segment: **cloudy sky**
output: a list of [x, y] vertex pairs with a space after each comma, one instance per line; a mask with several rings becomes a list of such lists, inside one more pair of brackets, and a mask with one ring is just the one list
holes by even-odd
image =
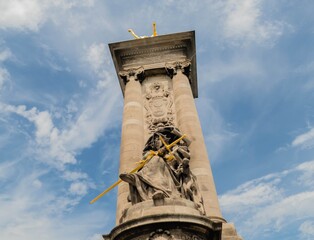
[[151, 22], [156, 21], [159, 35], [192, 30], [196, 30], [199, 97], [196, 102], [205, 136], [223, 214], [226, 219], [235, 223], [238, 231], [246, 240], [314, 239], [314, 23], [313, 11], [314, 4], [313, 0], [204, 0], [200, 1], [166, 0], [161, 1], [33, 0], [0, 0], [0, 239], [25, 240], [41, 239], [96, 240], [101, 234], [109, 232], [114, 225], [116, 191], [112, 192], [91, 206], [88, 202], [117, 178], [123, 99], [108, 48], [108, 43], [132, 39], [127, 30], [131, 26], [138, 35], [151, 35]]

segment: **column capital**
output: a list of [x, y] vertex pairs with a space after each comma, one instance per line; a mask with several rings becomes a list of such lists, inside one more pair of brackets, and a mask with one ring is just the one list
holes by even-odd
[[144, 68], [142, 66], [138, 68], [132, 68], [125, 70], [119, 71], [119, 75], [123, 81], [125, 85], [131, 80], [139, 81], [141, 83], [145, 78]]
[[171, 78], [175, 75], [176, 75], [178, 70], [180, 71], [188, 77], [189, 77], [191, 62], [190, 60], [184, 60], [186, 61], [182, 61], [170, 62], [165, 64], [165, 68], [167, 73]]

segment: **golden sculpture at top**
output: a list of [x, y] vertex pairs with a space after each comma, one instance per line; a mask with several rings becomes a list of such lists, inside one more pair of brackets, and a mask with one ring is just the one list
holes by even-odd
[[[136, 35], [132, 29], [128, 29], [128, 33], [129, 31], [133, 36], [136, 40], [137, 39], [147, 38], [150, 36], [140, 36]], [[149, 37], [153, 37], [157, 36], [156, 25], [156, 24], [154, 21], [152, 25], [153, 27], [153, 34]]]

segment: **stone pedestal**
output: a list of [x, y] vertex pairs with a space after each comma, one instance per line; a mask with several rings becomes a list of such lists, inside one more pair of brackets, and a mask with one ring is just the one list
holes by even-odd
[[186, 201], [179, 199], [174, 200], [169, 199], [165, 199], [164, 205], [160, 206], [156, 206], [156, 202], [152, 201], [148, 201], [134, 205], [128, 209], [127, 217], [124, 222], [113, 229], [110, 234], [102, 236], [106, 240], [221, 240], [221, 229], [222, 223], [213, 222], [206, 217], [198, 215], [199, 213], [190, 201]]

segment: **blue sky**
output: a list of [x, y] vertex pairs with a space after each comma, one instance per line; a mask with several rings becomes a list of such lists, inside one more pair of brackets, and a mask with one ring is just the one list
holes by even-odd
[[151, 23], [156, 20], [158, 34], [164, 34], [194, 30], [196, 34], [199, 98], [196, 100], [223, 214], [226, 219], [235, 223], [238, 231], [245, 239], [314, 239], [314, 49], [313, 0], [230, 0], [184, 1], [180, 0], [148, 1], [100, 1], [0, 0], [0, 239], [68, 239], [97, 240], [102, 234], [110, 231], [114, 225], [116, 192], [111, 192], [93, 205], [87, 204], [91, 199], [117, 179], [123, 99], [107, 44], [132, 39], [127, 30], [130, 26], [139, 35], [151, 35]]

